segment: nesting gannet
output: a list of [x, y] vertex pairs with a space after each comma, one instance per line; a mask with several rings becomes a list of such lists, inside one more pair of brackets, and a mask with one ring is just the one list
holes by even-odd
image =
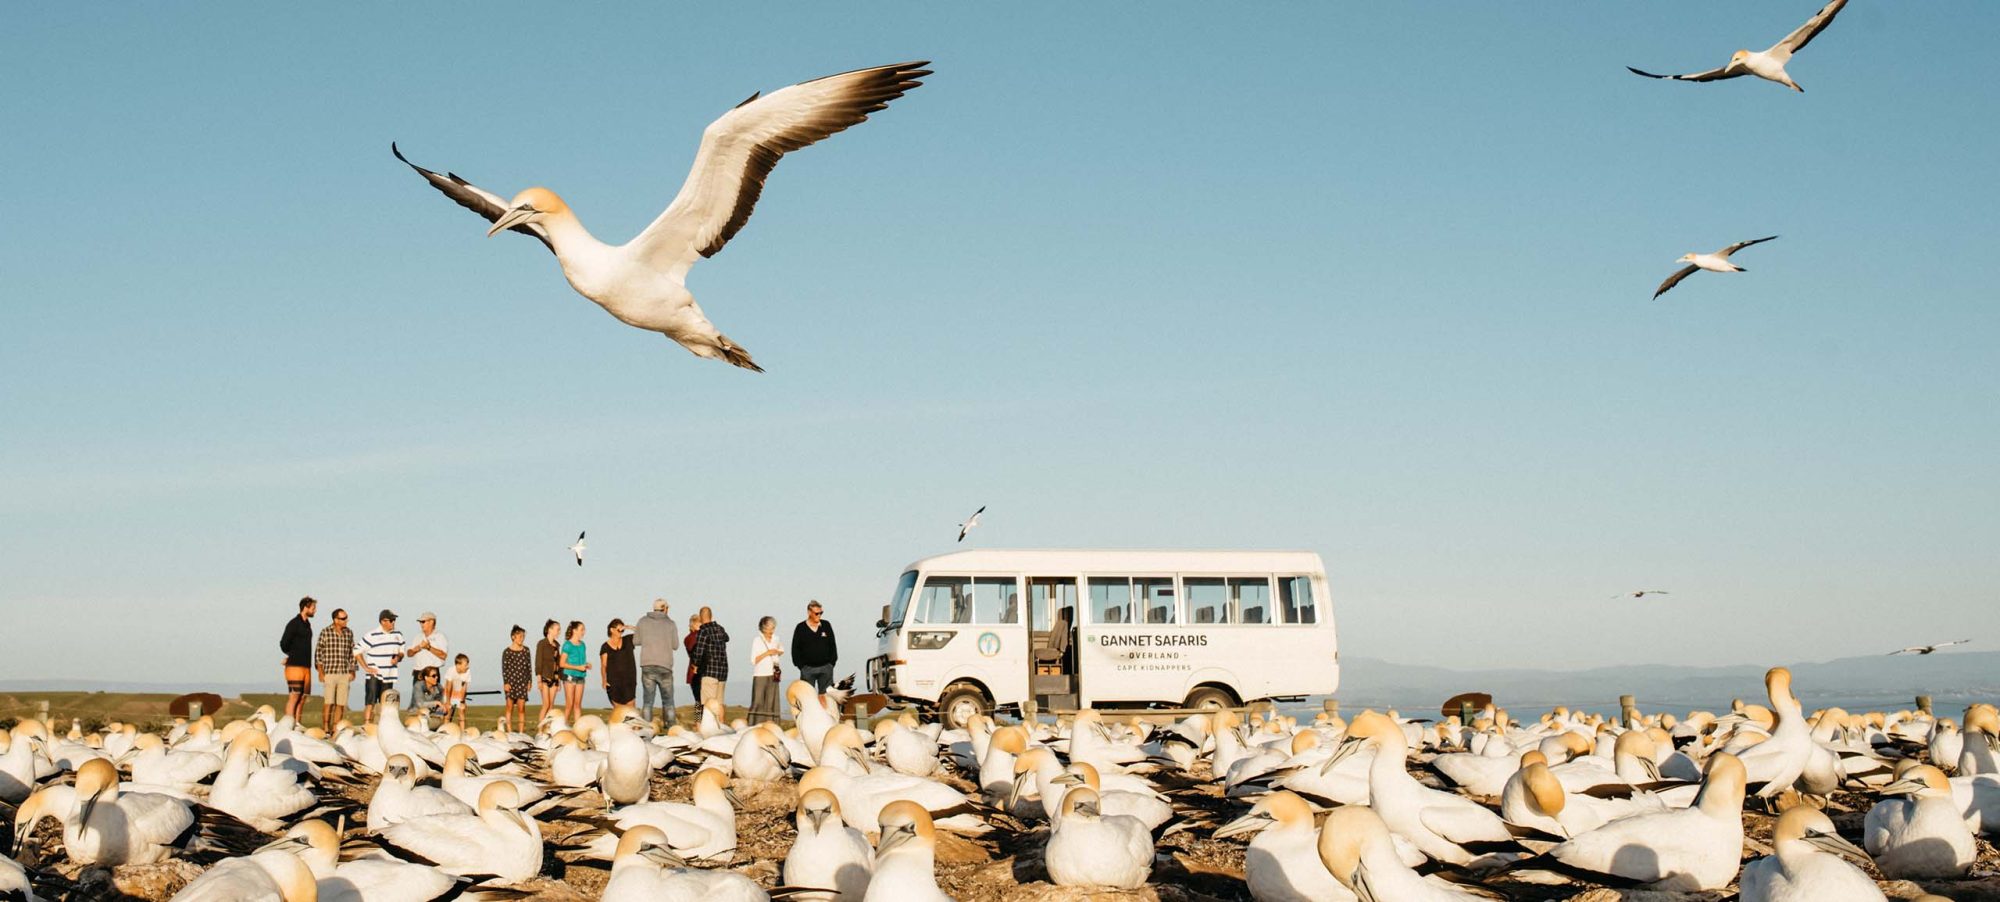
[[405, 755], [390, 756], [366, 809], [365, 824], [369, 831], [374, 832], [404, 821], [436, 814], [473, 815], [474, 808], [439, 787], [416, 785], [411, 760]]
[[274, 831], [281, 828], [285, 820], [314, 806], [318, 800], [312, 791], [301, 785], [299, 775], [288, 769], [267, 765], [270, 748], [268, 736], [259, 729], [241, 731], [229, 744], [229, 751], [210, 791], [208, 806], [229, 814], [262, 831]]
[[1365, 805], [1348, 805], [1333, 810], [1321, 827], [1317, 843], [1317, 852], [1323, 865], [1343, 887], [1360, 899], [1384, 902], [1460, 902], [1467, 899], [1490, 898], [1484, 894], [1452, 885], [1434, 877], [1420, 876], [1399, 858], [1389, 827], [1375, 810]]
[[935, 869], [937, 837], [931, 817], [922, 805], [905, 799], [884, 805], [871, 819], [879, 825], [880, 831], [875, 850], [874, 865], [863, 902], [953, 902], [937, 885]]
[[1723, 273], [1748, 271], [1728, 260], [1732, 254], [1753, 245], [1773, 240], [1779, 236], [1774, 236], [1738, 242], [1712, 254], [1690, 253], [1682, 255], [1676, 262], [1684, 262], [1689, 264], [1671, 275], [1660, 284], [1652, 298], [1656, 299], [1673, 288], [1684, 279], [1698, 270]]
[[11, 902], [40, 902], [40, 898], [35, 892], [28, 874], [21, 864], [9, 858], [0, 857], [0, 899], [5, 899]]
[[736, 816], [737, 798], [727, 786], [728, 776], [718, 769], [702, 769], [691, 780], [691, 802], [644, 802], [615, 809], [606, 816], [610, 829], [585, 832], [571, 836], [570, 842], [583, 841], [579, 848], [586, 857], [609, 861], [616, 854], [619, 832], [644, 824], [660, 830], [677, 856], [685, 860], [724, 863], [732, 860], [737, 843]]
[[788, 886], [829, 888], [836, 892], [804, 895], [795, 898], [835, 899], [857, 902], [865, 895], [873, 865], [874, 851], [863, 833], [843, 823], [837, 799], [827, 790], [815, 789], [800, 795], [795, 814], [796, 836], [783, 864], [782, 878]]
[[519, 803], [518, 794], [510, 783], [490, 783], [482, 792], [476, 815], [444, 814], [416, 818], [388, 827], [379, 834], [385, 847], [437, 865], [444, 873], [459, 875], [491, 875], [511, 884], [533, 877], [540, 869], [543, 856], [542, 837], [539, 823], [517, 810]]
[[932, 736], [916, 728], [913, 720], [907, 724], [900, 718], [883, 718], [876, 726], [876, 745], [881, 751], [885, 762], [895, 771], [912, 776], [928, 777], [939, 772], [941, 765], [939, 759], [940, 747]]
[[1864, 822], [1864, 844], [1885, 876], [1898, 879], [1960, 877], [1972, 866], [1977, 852], [1974, 838], [1952, 793], [1952, 787], [1943, 772], [1932, 766], [1920, 765], [1908, 769], [1899, 779], [1880, 790], [1886, 796], [1910, 795], [1910, 800], [1886, 799], [1871, 808]]
[[1802, 49], [1832, 22], [1848, 0], [1832, 0], [1804, 24], [1764, 51], [1737, 50], [1727, 65], [1711, 70], [1691, 74], [1661, 75], [1627, 66], [1633, 73], [1651, 78], [1703, 82], [1728, 79], [1746, 75], [1751, 75], [1789, 87], [1798, 92], [1804, 91], [1785, 71], [1785, 65], [1798, 50]]
[[1891, 655], [1907, 654], [1928, 655], [1935, 653], [1938, 649], [1969, 643], [1972, 639], [1962, 639], [1928, 645], [1906, 647], [1886, 654]]
[[750, 879], [734, 872], [692, 869], [669, 848], [665, 834], [650, 826], [640, 825], [625, 833], [619, 840], [610, 875], [600, 898], [606, 902], [651, 902], [655, 900], [702, 900], [706, 902], [768, 902], [769, 896]]
[[161, 794], [120, 792], [116, 768], [105, 759], [92, 759], [79, 765], [74, 787], [75, 813], [64, 819], [64, 847], [70, 859], [78, 863], [108, 865], [156, 863], [168, 857], [175, 848], [187, 844], [198, 821], [189, 804]]
[[578, 566], [582, 566], [584, 562], [584, 558], [587, 547], [585, 543], [585, 538], [587, 531], [580, 531], [579, 535], [575, 543], [567, 548], [571, 551]]
[[1743, 867], [1740, 889], [1742, 902], [1862, 902], [1886, 899], [1874, 880], [1849, 861], [1865, 865], [1869, 856], [1839, 836], [1833, 822], [1820, 810], [1802, 805], [1786, 811], [1778, 820], [1773, 832], [1772, 853]]
[[962, 543], [968, 533], [978, 525], [980, 516], [987, 507], [983, 505], [978, 510], [965, 521], [959, 524], [959, 529], [957, 541]]
[[1255, 832], [1245, 852], [1245, 879], [1251, 896], [1259, 902], [1344, 902], [1355, 897], [1331, 875], [1318, 856], [1318, 832], [1311, 807], [1301, 797], [1283, 789], [1262, 796], [1245, 815], [1218, 828], [1213, 834], [1215, 840]]
[[1690, 807], [1638, 814], [1615, 820], [1554, 847], [1545, 854], [1569, 867], [1655, 885], [1660, 889], [1680, 891], [1715, 889], [1728, 885], [1737, 875], [1743, 838], [1742, 803], [1746, 787], [1743, 762], [1724, 752], [1711, 756], [1701, 793]]
[[1373, 744], [1376, 754], [1369, 771], [1369, 804], [1394, 833], [1406, 839], [1431, 858], [1453, 864], [1468, 865], [1476, 857], [1462, 844], [1480, 842], [1507, 842], [1513, 838], [1504, 821], [1493, 812], [1464, 797], [1423, 786], [1406, 769], [1407, 750], [1402, 730], [1390, 719], [1374, 712], [1365, 712], [1349, 724], [1346, 737], [1321, 768], [1330, 771], [1365, 746]]
[[201, 874], [170, 898], [174, 902], [314, 902], [318, 899], [317, 885], [312, 873], [299, 856], [288, 850], [272, 849], [245, 857], [225, 859]]
[[1101, 886], [1130, 889], [1143, 885], [1150, 874], [1155, 847], [1149, 828], [1134, 816], [1103, 814], [1099, 807], [1098, 793], [1081, 785], [1065, 793], [1058, 815], [1054, 819], [1043, 859], [1053, 883], [1069, 886]]
[[770, 784], [781, 782], [789, 777], [792, 758], [781, 731], [774, 722], [767, 722], [753, 727], [740, 734], [732, 749], [729, 768], [733, 778], [753, 783]]
[[189, 791], [216, 774], [223, 765], [222, 757], [211, 752], [169, 751], [160, 737], [150, 732], [136, 736], [125, 760], [134, 782], [175, 787], [184, 791]]
[[427, 865], [402, 861], [376, 851], [354, 860], [341, 861], [341, 838], [338, 832], [321, 819], [300, 821], [288, 829], [282, 838], [265, 846], [263, 850], [290, 849], [307, 865], [316, 881], [319, 902], [426, 902], [459, 896], [463, 881]]
[[456, 743], [447, 751], [444, 765], [440, 772], [440, 784], [443, 790], [469, 807], [476, 806], [485, 787], [495, 782], [506, 782], [514, 785], [521, 806], [527, 807], [539, 801], [548, 793], [543, 787], [525, 778], [503, 774], [486, 774], [477, 762], [474, 750], [464, 743]]
[[785, 153], [802, 148], [861, 122], [919, 84], [928, 71], [922, 61], [857, 70], [802, 83], [761, 96], [755, 94], [706, 127], [691, 172], [676, 198], [650, 226], [623, 246], [606, 245], [592, 237], [563, 200], [545, 187], [528, 188], [508, 202], [451, 174], [441, 175], [408, 162], [392, 144], [392, 151], [442, 193], [493, 223], [488, 236], [503, 230], [519, 231], [539, 239], [555, 253], [572, 288], [626, 324], [663, 334], [700, 356], [761, 372], [747, 351], [715, 329], [684, 284], [688, 270], [701, 258], [715, 255], [746, 224], [771, 170]]

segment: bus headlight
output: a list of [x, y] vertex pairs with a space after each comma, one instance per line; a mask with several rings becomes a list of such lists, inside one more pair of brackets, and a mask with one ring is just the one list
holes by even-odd
[[939, 649], [945, 646], [957, 635], [956, 631], [915, 631], [909, 634], [907, 647], [912, 650], [932, 650]]

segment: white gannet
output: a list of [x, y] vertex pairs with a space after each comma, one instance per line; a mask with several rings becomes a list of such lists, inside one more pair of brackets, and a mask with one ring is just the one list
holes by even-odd
[[977, 510], [963, 522], [959, 526], [957, 541], [962, 543], [968, 533], [979, 524], [979, 518], [986, 508], [983, 504], [982, 507]]
[[612, 862], [611, 873], [601, 895], [602, 902], [653, 902], [657, 900], [717, 902], [768, 902], [769, 897], [755, 882], [736, 872], [692, 869], [669, 848], [665, 835], [652, 826], [639, 825], [620, 837]]
[[402, 861], [376, 850], [354, 860], [341, 861], [341, 838], [334, 828], [320, 819], [300, 821], [288, 829], [282, 838], [265, 846], [263, 850], [286, 849], [294, 851], [310, 870], [316, 881], [319, 902], [426, 902], [459, 896], [464, 881], [428, 865]]
[[782, 734], [775, 722], [764, 722], [741, 733], [732, 749], [729, 770], [733, 778], [756, 784], [776, 784], [789, 778], [792, 757]]
[[476, 752], [465, 743], [455, 743], [447, 750], [444, 764], [440, 772], [440, 787], [469, 808], [477, 805], [480, 796], [486, 786], [499, 781], [514, 784], [522, 808], [533, 805], [546, 797], [547, 792], [542, 786], [524, 778], [503, 774], [486, 774], [476, 760]]
[[863, 901], [868, 902], [953, 902], [938, 886], [935, 873], [936, 833], [930, 816], [923, 806], [911, 801], [901, 800], [887, 804], [870, 819], [880, 826], [880, 834], [875, 851], [874, 868]]
[[1044, 863], [1054, 884], [1069, 886], [1099, 886], [1134, 889], [1144, 884], [1150, 874], [1155, 849], [1149, 827], [1134, 816], [1102, 814], [1097, 792], [1080, 785], [1065, 793], [1045, 848]]
[[1665, 890], [1690, 891], [1720, 888], [1729, 884], [1738, 872], [1743, 839], [1742, 805], [1745, 789], [1744, 764], [1733, 755], [1719, 752], [1709, 758], [1705, 782], [1692, 807], [1638, 814], [1616, 820], [1555, 847], [1545, 854], [1571, 867], [1649, 884]]
[[606, 730], [602, 747], [606, 757], [598, 783], [599, 790], [614, 804], [627, 804], [644, 801], [648, 797], [651, 766], [647, 742], [623, 721], [611, 724]]
[[1792, 56], [1826, 28], [1845, 5], [1848, 0], [1832, 0], [1804, 24], [1764, 51], [1737, 50], [1725, 66], [1693, 74], [1661, 75], [1627, 66], [1633, 73], [1651, 78], [1703, 82], [1728, 79], [1750, 74], [1788, 87], [1798, 92], [1804, 91], [1785, 71], [1785, 66]]
[[1650, 595], [1666, 595], [1671, 593], [1665, 590], [1637, 590], [1612, 596], [1610, 600], [1616, 600], [1626, 598], [1640, 599]]
[[1493, 812], [1464, 797], [1423, 786], [1410, 775], [1405, 764], [1407, 750], [1402, 729], [1386, 716], [1370, 711], [1357, 716], [1348, 726], [1347, 736], [1321, 767], [1329, 772], [1366, 745], [1374, 745], [1376, 755], [1369, 769], [1369, 804], [1395, 834], [1403, 837], [1432, 859], [1465, 866], [1476, 857], [1462, 845], [1468, 842], [1507, 842], [1513, 838], [1504, 821]]
[[568, 549], [572, 554], [578, 566], [582, 566], [584, 562], [584, 558], [587, 547], [585, 543], [585, 538], [587, 531], [580, 531], [577, 540]]
[[1969, 643], [1972, 639], [1962, 639], [1927, 645], [1906, 647], [1886, 654], [1893, 656], [1903, 654], [1930, 655], [1942, 648]]
[[1251, 897], [1259, 902], [1346, 902], [1355, 898], [1343, 885], [1336, 881], [1319, 857], [1317, 849], [1319, 837], [1311, 807], [1300, 797], [1286, 790], [1273, 791], [1260, 798], [1247, 814], [1218, 828], [1213, 834], [1215, 840], [1255, 832], [1245, 852], [1245, 878]]
[[1953, 800], [1952, 788], [1943, 772], [1928, 764], [1909, 768], [1900, 778], [1880, 790], [1886, 796], [1909, 795], [1910, 800], [1886, 799], [1871, 808], [1864, 821], [1864, 843], [1884, 876], [1894, 879], [1913, 879], [1963, 876], [1976, 859], [1976, 843], [1959, 806]]
[[1712, 254], [1690, 253], [1682, 255], [1677, 261], [1689, 264], [1674, 273], [1661, 283], [1652, 298], [1656, 299], [1673, 288], [1684, 279], [1698, 270], [1723, 273], [1748, 271], [1729, 260], [1731, 254], [1753, 245], [1773, 240], [1779, 236], [1774, 236], [1738, 242]]
[[[1176, 813], [1168, 799], [1141, 778], [1130, 774], [1103, 775], [1092, 763], [1078, 761], [1072, 763], [1050, 781], [1057, 786], [1088, 788], [1098, 795], [1097, 809], [1103, 816], [1120, 815], [1133, 817], [1143, 823], [1149, 831], [1156, 830], [1175, 818]], [[1043, 790], [1046, 798], [1049, 788], [1045, 786]]]
[[209, 752], [168, 751], [160, 737], [151, 733], [137, 735], [125, 759], [134, 782], [174, 787], [189, 792], [196, 786], [214, 775], [222, 768], [223, 760], [219, 755]]
[[1976, 703], [1967, 707], [1962, 719], [1961, 750], [1955, 764], [1959, 777], [2000, 774], [2000, 712], [1991, 705]]
[[913, 717], [907, 713], [895, 718], [884, 718], [876, 724], [876, 746], [881, 750], [884, 761], [895, 771], [913, 776], [928, 777], [938, 773], [941, 767], [939, 759], [940, 747], [932, 736], [918, 728]]
[[701, 769], [691, 780], [691, 803], [661, 801], [632, 804], [611, 811], [606, 816], [613, 830], [583, 831], [570, 837], [571, 844], [583, 839], [580, 849], [586, 857], [609, 861], [616, 853], [619, 832], [644, 823], [662, 831], [675, 855], [685, 860], [726, 863], [732, 859], [737, 844], [735, 795], [727, 786], [728, 775], [718, 769]]
[[1491, 897], [1430, 877], [1420, 876], [1400, 859], [1389, 827], [1373, 809], [1364, 805], [1348, 805], [1333, 810], [1322, 825], [1317, 842], [1317, 851], [1323, 865], [1344, 888], [1361, 899], [1383, 902], [1457, 902]]
[[105, 759], [91, 759], [79, 765], [74, 787], [75, 812], [63, 816], [65, 849], [72, 862], [110, 866], [154, 863], [165, 859], [178, 847], [190, 840], [197, 819], [189, 804], [162, 794], [120, 792], [116, 768]]
[[28, 874], [22, 865], [10, 858], [0, 857], [0, 899], [5, 899], [11, 902], [40, 902], [40, 897], [35, 893]]
[[285, 849], [270, 849], [245, 857], [225, 859], [201, 874], [170, 898], [174, 902], [314, 902], [318, 899], [317, 884], [310, 870], [297, 854]]
[[372, 833], [404, 821], [436, 814], [472, 815], [474, 808], [439, 787], [416, 785], [411, 761], [407, 756], [395, 755], [388, 759], [384, 772], [370, 798], [365, 817], [365, 826]]
[[747, 351], [716, 330], [685, 286], [685, 276], [698, 259], [717, 254], [748, 220], [771, 170], [785, 153], [802, 148], [861, 122], [919, 84], [929, 72], [921, 61], [856, 70], [797, 84], [760, 97], [756, 93], [705, 128], [691, 172], [676, 198], [650, 226], [623, 246], [606, 245], [592, 237], [561, 197], [546, 188], [528, 188], [508, 202], [452, 174], [440, 175], [409, 162], [392, 144], [392, 151], [445, 195], [493, 223], [489, 236], [503, 230], [521, 231], [540, 240], [554, 252], [571, 287], [627, 325], [664, 334], [699, 356], [761, 372]]
[[491, 875], [506, 883], [517, 883], [534, 876], [540, 870], [543, 854], [540, 823], [518, 811], [518, 795], [511, 783], [491, 783], [481, 793], [477, 814], [441, 814], [411, 819], [389, 827], [379, 834], [385, 848], [401, 851], [417, 859], [434, 863], [446, 873], [464, 876]]
[[1886, 899], [1874, 880], [1848, 860], [1866, 865], [1868, 855], [1839, 836], [1833, 822], [1820, 810], [1802, 804], [1781, 814], [1773, 830], [1772, 854], [1744, 865], [1740, 887], [1742, 902], [1863, 902]]
[[606, 756], [604, 752], [583, 747], [583, 737], [575, 731], [587, 731], [590, 717], [580, 718], [575, 730], [559, 730], [550, 739], [551, 750], [548, 755], [550, 778], [556, 785], [571, 788], [592, 787], [598, 778]]
[[1501, 792], [1501, 814], [1509, 824], [1542, 832], [1558, 839], [1574, 838], [1620, 817], [1632, 814], [1663, 810], [1666, 806], [1651, 793], [1641, 793], [1625, 798], [1602, 799], [1586, 794], [1571, 794], [1542, 759], [1539, 752], [1525, 753], [1522, 767]]
[[268, 832], [280, 829], [285, 820], [314, 806], [318, 800], [312, 791], [301, 785], [299, 775], [291, 770], [267, 765], [270, 748], [269, 737], [262, 730], [250, 729], [238, 733], [230, 742], [223, 766], [216, 776], [209, 795], [208, 806], [229, 814], [262, 831]]
[[782, 880], [788, 886], [828, 888], [835, 892], [807, 894], [793, 897], [858, 902], [865, 895], [873, 865], [874, 851], [863, 833], [843, 823], [836, 797], [825, 789], [815, 789], [800, 795], [795, 812], [796, 836], [783, 862]]

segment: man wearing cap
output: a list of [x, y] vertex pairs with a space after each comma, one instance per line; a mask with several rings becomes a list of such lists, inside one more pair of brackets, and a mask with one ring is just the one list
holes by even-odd
[[422, 671], [435, 667], [443, 674], [448, 659], [448, 640], [444, 634], [436, 630], [436, 615], [430, 611], [425, 611], [417, 615], [421, 633], [404, 651], [406, 658], [413, 663], [412, 672], [412, 696], [420, 682]]
[[816, 599], [808, 602], [806, 619], [795, 626], [791, 647], [794, 663], [799, 669], [799, 679], [812, 685], [816, 692], [823, 693], [831, 686], [838, 657], [836, 639], [831, 625], [823, 619], [823, 608]]
[[366, 678], [364, 689], [364, 722], [373, 722], [377, 703], [383, 703], [385, 692], [394, 688], [398, 673], [398, 665], [404, 655], [405, 640], [402, 633], [396, 629], [397, 616], [392, 610], [384, 609], [378, 615], [378, 628], [362, 636], [355, 646], [356, 661]]
[[669, 616], [669, 604], [664, 598], [655, 598], [652, 610], [639, 619], [633, 632], [639, 651], [642, 714], [648, 720], [670, 725], [676, 721], [674, 691], [675, 648], [681, 644], [677, 623]]

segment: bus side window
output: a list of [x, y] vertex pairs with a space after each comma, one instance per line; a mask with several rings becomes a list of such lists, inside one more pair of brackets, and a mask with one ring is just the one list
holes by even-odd
[[1262, 577], [1251, 578], [1233, 578], [1229, 581], [1238, 614], [1236, 622], [1244, 624], [1272, 624], [1270, 601], [1270, 579]]
[[933, 576], [926, 580], [920, 605], [924, 615], [924, 622], [934, 624], [958, 624], [971, 622], [972, 607], [971, 600], [968, 596], [971, 590], [970, 580], [966, 577], [944, 576]]
[[1187, 577], [1182, 580], [1192, 623], [1198, 625], [1225, 624], [1233, 622], [1230, 612], [1228, 588], [1225, 579], [1217, 577]]
[[976, 610], [976, 622], [983, 624], [1009, 624], [1018, 623], [1018, 597], [1015, 579], [1009, 577], [978, 577], [973, 580], [974, 606]]
[[1295, 624], [1311, 624], [1315, 622], [1315, 609], [1311, 586], [1311, 578], [1307, 576], [1280, 577], [1279, 584], [1280, 599], [1286, 623]]
[[1171, 624], [1177, 622], [1177, 602], [1172, 578], [1134, 578], [1134, 595], [1143, 615], [1143, 622], [1150, 624]]
[[1130, 584], [1126, 577], [1091, 577], [1088, 582], [1092, 622], [1100, 624], [1120, 624], [1128, 622], [1126, 611], [1131, 599]]

